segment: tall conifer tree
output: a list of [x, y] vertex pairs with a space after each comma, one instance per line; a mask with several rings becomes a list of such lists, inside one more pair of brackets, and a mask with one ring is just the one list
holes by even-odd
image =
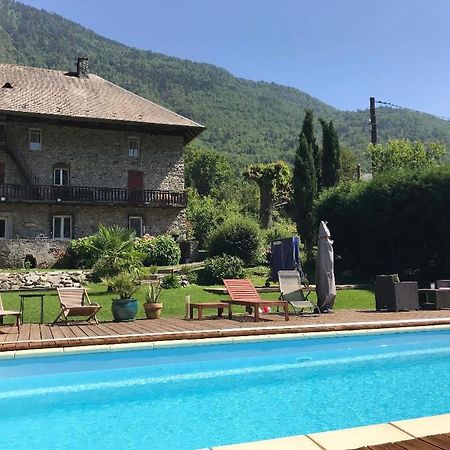
[[317, 195], [317, 181], [312, 149], [308, 143], [304, 132], [302, 131], [299, 138], [299, 144], [295, 154], [293, 178], [294, 204], [294, 212], [297, 229], [305, 244], [308, 256], [311, 256], [314, 239], [313, 201]]
[[340, 146], [338, 136], [332, 121], [328, 122], [321, 120], [320, 121], [322, 128], [323, 141], [322, 168], [322, 187], [326, 188], [334, 186], [338, 183], [340, 175], [341, 163]]
[[311, 149], [315, 168], [316, 176], [318, 191], [322, 185], [321, 181], [322, 175], [321, 176], [322, 160], [322, 151], [320, 147], [317, 142], [315, 134], [314, 125], [314, 115], [312, 110], [306, 108], [305, 115], [302, 126], [302, 132], [304, 133], [307, 142]]

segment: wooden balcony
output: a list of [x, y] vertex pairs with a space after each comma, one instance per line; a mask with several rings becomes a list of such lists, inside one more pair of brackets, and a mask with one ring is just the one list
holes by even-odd
[[186, 207], [187, 203], [187, 195], [185, 191], [179, 192], [174, 191], [152, 190], [138, 190], [119, 188], [72, 186], [26, 185], [0, 184], [0, 203], [40, 203], [51, 204], [55, 203], [72, 204], [109, 205], [125, 206], [170, 207]]

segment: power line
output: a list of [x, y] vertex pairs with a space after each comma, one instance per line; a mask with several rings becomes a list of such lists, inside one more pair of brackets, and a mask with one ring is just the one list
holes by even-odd
[[426, 115], [446, 121], [450, 122], [450, 118], [445, 116], [442, 116], [431, 113], [421, 111], [391, 103], [391, 102], [382, 101], [380, 100], [376, 100], [376, 103], [394, 108], [401, 109], [409, 110], [410, 111], [420, 113]]

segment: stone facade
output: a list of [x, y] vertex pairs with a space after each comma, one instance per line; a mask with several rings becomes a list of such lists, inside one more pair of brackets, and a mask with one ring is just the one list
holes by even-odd
[[0, 162], [3, 162], [5, 165], [5, 176], [4, 183], [9, 184], [22, 184], [26, 182], [11, 158], [6, 152], [3, 148], [0, 148]]
[[[183, 136], [162, 135], [126, 130], [111, 130], [77, 126], [49, 124], [45, 122], [22, 122], [9, 120], [5, 123], [7, 146], [19, 150], [32, 168], [35, 176], [39, 178], [41, 185], [53, 185], [53, 169], [58, 166], [68, 168], [70, 175], [69, 185], [77, 186], [127, 188], [129, 170], [143, 171], [144, 189], [156, 189], [178, 191], [184, 190]], [[29, 129], [41, 129], [41, 150], [29, 150]], [[139, 138], [139, 157], [128, 156], [128, 138]], [[13, 182], [20, 176], [11, 161], [6, 161], [6, 177]]]
[[170, 234], [179, 239], [185, 239], [186, 222], [184, 209], [176, 208], [123, 207], [80, 205], [50, 205], [0, 204], [0, 217], [6, 217], [8, 226], [6, 233], [8, 239], [22, 239], [51, 238], [53, 216], [63, 215], [72, 217], [72, 239], [93, 234], [98, 230], [99, 223], [106, 226], [117, 225], [128, 227], [128, 220], [130, 216], [142, 217], [144, 232], [153, 235]]
[[[44, 122], [23, 122], [9, 119], [5, 123], [7, 146], [20, 152], [39, 180], [40, 185], [53, 185], [54, 167], [69, 168], [69, 186], [128, 188], [128, 170], [139, 171], [143, 174], [144, 189], [165, 190], [180, 192], [184, 190], [183, 136], [154, 134], [126, 130], [98, 129], [91, 126], [60, 125]], [[63, 202], [50, 204], [32, 203], [10, 203], [7, 199], [4, 203], [0, 200], [0, 219], [6, 219], [5, 239], [19, 239], [52, 238], [53, 216], [70, 216], [72, 221], [72, 239], [96, 233], [99, 224], [128, 227], [130, 216], [142, 218], [143, 232], [154, 235], [168, 233], [179, 239], [184, 239], [186, 234], [186, 224], [184, 207], [158, 207], [130, 205], [112, 206], [89, 204], [67, 204]], [[5, 164], [5, 183], [23, 185], [27, 183], [15, 163], [4, 149], [0, 149], [0, 162]], [[29, 150], [29, 129], [41, 129], [41, 150]], [[139, 138], [139, 157], [130, 157], [128, 153], [128, 138]], [[1, 264], [6, 267], [12, 259], [3, 252], [4, 260]], [[47, 257], [45, 265], [50, 264]]]

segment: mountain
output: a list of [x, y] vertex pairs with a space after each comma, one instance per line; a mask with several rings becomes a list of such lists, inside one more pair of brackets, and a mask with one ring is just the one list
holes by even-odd
[[[91, 71], [125, 88], [205, 125], [207, 129], [198, 140], [205, 145], [222, 151], [240, 166], [246, 163], [282, 159], [292, 162], [305, 108], [311, 108], [317, 117], [334, 121], [343, 145], [349, 147], [361, 157], [369, 141], [369, 115], [367, 110], [352, 112], [338, 110], [299, 90], [271, 83], [251, 81], [235, 77], [225, 70], [215, 66], [180, 59], [149, 51], [135, 49], [103, 37], [63, 17], [10, 0], [0, 0], [0, 61], [63, 70], [73, 70], [77, 56], [89, 56]], [[407, 137], [414, 140], [438, 140], [450, 146], [450, 123], [427, 115], [410, 111], [387, 108], [377, 109], [380, 142], [393, 138]]]

